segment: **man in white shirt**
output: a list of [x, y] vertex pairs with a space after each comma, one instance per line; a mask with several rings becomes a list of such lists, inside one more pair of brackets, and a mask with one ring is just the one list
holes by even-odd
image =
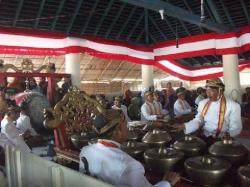
[[179, 117], [184, 115], [191, 114], [192, 110], [191, 106], [189, 104], [185, 99], [185, 93], [183, 91], [179, 91], [177, 94], [178, 99], [176, 101], [174, 105], [174, 113], [176, 117]]
[[162, 113], [162, 108], [157, 111], [157, 109], [154, 103], [154, 96], [153, 92], [149, 91], [146, 91], [144, 95], [145, 102], [142, 106], [141, 109], [141, 120], [144, 121], [156, 121], [158, 119], [163, 119], [164, 115]]
[[196, 99], [195, 98], [195, 103], [198, 107], [199, 102], [206, 98], [206, 89], [201, 88], [203, 87], [198, 87], [200, 88], [197, 88], [197, 91], [198, 95]]
[[118, 97], [115, 97], [114, 104], [111, 108], [117, 110], [121, 110], [124, 114], [127, 121], [130, 122], [131, 120], [128, 115], [127, 111], [127, 107], [124, 105], [122, 105], [122, 98], [120, 96], [116, 96]]
[[26, 142], [30, 147], [34, 147], [42, 145], [43, 141], [43, 137], [42, 136], [37, 134], [37, 132], [33, 129], [30, 121], [30, 117], [27, 115], [26, 114], [27, 104], [24, 102], [23, 102], [20, 107], [20, 115], [16, 122], [17, 123], [16, 126], [18, 130], [20, 135], [24, 135], [23, 136]]
[[5, 175], [3, 171], [2, 172], [0, 167], [0, 187], [7, 187], [7, 180]]
[[[87, 146], [82, 148], [80, 155], [80, 171], [94, 176], [110, 184], [120, 187], [153, 187], [144, 176], [145, 171], [141, 163], [137, 161], [127, 154], [120, 149], [120, 143], [127, 141], [128, 131], [125, 118], [123, 114], [116, 111], [108, 111], [108, 115], [104, 116], [99, 116], [97, 122], [93, 121], [94, 126], [98, 126], [96, 131], [101, 137], [106, 139], [99, 139], [97, 143], [93, 144]], [[179, 180], [179, 176], [175, 173], [171, 173], [171, 176], [168, 176], [171, 184], [174, 185]], [[171, 185], [166, 181], [162, 181], [154, 186], [161, 187], [168, 187]], [[102, 117], [105, 119], [100, 120], [100, 117]], [[112, 118], [107, 118], [108, 116], [112, 116]], [[100, 121], [104, 122], [100, 125]]]
[[11, 143], [22, 151], [29, 152], [30, 152], [30, 149], [25, 142], [22, 136], [19, 136], [19, 132], [14, 123], [18, 117], [20, 111], [18, 111], [18, 109], [14, 107], [10, 107], [4, 117], [2, 121], [1, 122], [1, 131], [8, 139]]
[[3, 169], [1, 168], [5, 166], [5, 153], [4, 149], [1, 144], [1, 134], [3, 133], [0, 133], [0, 187], [7, 187], [7, 181], [5, 173]]
[[195, 118], [187, 123], [181, 124], [175, 124], [174, 127], [179, 129], [183, 129], [186, 134], [192, 133], [202, 127], [204, 137], [208, 137], [217, 138], [225, 135], [225, 133], [229, 133], [233, 137], [241, 133], [242, 128], [241, 115], [241, 109], [239, 104], [235, 102], [228, 98], [225, 98], [224, 93], [225, 86], [219, 78], [211, 79], [206, 82], [206, 91], [208, 98], [201, 101], [198, 106], [198, 112]]
[[18, 117], [16, 126], [18, 129], [20, 134], [23, 134], [28, 132], [31, 133], [29, 134], [33, 136], [37, 135], [37, 132], [32, 128], [29, 116], [27, 116], [25, 112], [23, 111], [25, 110], [21, 110], [19, 118]]

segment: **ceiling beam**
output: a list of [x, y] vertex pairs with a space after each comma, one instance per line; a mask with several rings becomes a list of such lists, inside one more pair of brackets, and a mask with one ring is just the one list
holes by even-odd
[[165, 24], [166, 23], [168, 27], [174, 35], [176, 38], [176, 32], [171, 25], [167, 19], [164, 19]]
[[116, 78], [116, 77], [119, 73], [119, 71], [122, 66], [126, 61], [121, 61], [117, 68], [116, 69], [113, 74], [113, 78], [112, 79]]
[[149, 36], [155, 44], [157, 41], [151, 33], [149, 33]]
[[99, 0], [95, 0], [95, 3], [92, 9], [89, 11], [90, 13], [87, 17], [87, 19], [83, 26], [81, 30], [81, 34], [84, 34], [86, 29], [87, 29], [87, 27], [92, 17], [92, 14], [95, 14], [92, 12], [94, 12], [98, 4]]
[[230, 24], [234, 27], [235, 27], [235, 25], [228, 11], [228, 9], [224, 4], [224, 2], [220, 0], [219, 2], [221, 3], [223, 9]]
[[137, 76], [136, 74], [135, 79], [142, 79], [142, 74], [141, 70], [139, 70]]
[[208, 7], [212, 13], [213, 16], [216, 21], [216, 22], [221, 23], [223, 22], [217, 10], [216, 6], [213, 1], [214, 0], [206, 0]]
[[166, 39], [167, 41], [167, 38], [160, 28], [159, 27], [155, 22], [153, 18], [149, 15], [149, 20], [160, 33], [165, 41]]
[[56, 15], [53, 21], [52, 26], [50, 30], [54, 31], [52, 30], [54, 30], [59, 17], [59, 15], [60, 15], [65, 2], [65, 0], [61, 0], [57, 10]]
[[46, 65], [45, 64], [47, 60], [48, 58], [50, 63], [50, 58], [52, 57], [46, 56], [45, 56], [43, 61], [42, 64], [42, 65]]
[[108, 30], [105, 35], [105, 39], [106, 37], [107, 39], [110, 34], [115, 24], [120, 17], [121, 14], [126, 5], [127, 4], [123, 4], [119, 10], [116, 16], [115, 15], [115, 19], [113, 19], [111, 24], [110, 25]]
[[15, 59], [13, 64], [14, 64], [15, 67], [18, 60], [19, 55], [16, 55]]
[[129, 69], [128, 69], [126, 74], [123, 76], [122, 80], [126, 79], [126, 78], [137, 66], [137, 64], [132, 64]]
[[[184, 29], [186, 33], [190, 36], [191, 34], [187, 28], [183, 21], [179, 20], [179, 21], [181, 25]], [[177, 26], [178, 28], [178, 23]]]
[[194, 62], [194, 65], [199, 64], [200, 65], [202, 64], [198, 61], [200, 60], [197, 60], [195, 57], [190, 59]]
[[250, 23], [249, 11], [247, 9], [245, 4], [243, 0], [240, 0], [242, 8], [243, 8], [243, 10], [248, 22], [249, 25]]
[[148, 44], [149, 44], [149, 33], [148, 18], [148, 10], [144, 8], [145, 16], [144, 15], [145, 29], [145, 43]]
[[[193, 12], [193, 11], [190, 7], [186, 0], [183, 0], [185, 5], [192, 14]], [[198, 25], [199, 29], [200, 29], [201, 33], [204, 33], [204, 31], [202, 27]]]
[[105, 10], [103, 15], [102, 15], [101, 19], [98, 23], [94, 32], [95, 37], [96, 36], [98, 32], [99, 31], [101, 26], [102, 26], [103, 22], [107, 15], [109, 11], [112, 6], [114, 0], [110, 0]]
[[33, 28], [35, 28], [33, 29], [37, 28], [38, 24], [39, 24], [40, 18], [41, 17], [44, 6], [46, 0], [42, 0], [40, 4], [40, 5], [36, 18]]
[[209, 61], [206, 57], [202, 56], [201, 55], [202, 61], [203, 59], [206, 63], [210, 63], [210, 59]]
[[16, 12], [12, 26], [15, 27], [17, 23], [19, 16], [20, 15], [24, 0], [20, 0], [18, 4], [17, 11]]
[[[143, 27], [140, 33], [137, 37], [135, 41], [135, 43], [139, 43], [139, 41], [143, 35], [145, 30], [144, 31]], [[150, 42], [146, 43], [149, 44], [149, 43]]]
[[93, 62], [94, 56], [91, 56], [91, 58], [89, 60], [84, 66], [81, 73], [81, 79], [83, 79], [85, 75], [85, 74], [88, 70], [87, 69], [88, 65], [91, 64], [92, 60]]
[[78, 14], [80, 9], [83, 2], [83, 0], [78, 0], [78, 3], [76, 5], [75, 10], [71, 18], [68, 26], [67, 29], [66, 33], [69, 34], [71, 30], [76, 17], [77, 17]]
[[205, 9], [204, 11], [207, 12], [207, 13], [211, 19], [212, 17], [214, 21], [216, 21], [212, 12], [208, 6], [206, 2], [204, 5]]
[[97, 79], [98, 81], [101, 80], [102, 77], [107, 70], [113, 62], [113, 60], [110, 60], [109, 62], [101, 73], [102, 74], [98, 75]]
[[129, 40], [136, 29], [140, 23], [143, 17], [144, 17], [144, 13], [141, 14], [141, 15], [137, 20], [132, 28], [129, 32], [126, 38], [126, 41], [130, 41]]
[[200, 17], [200, 16], [193, 14], [186, 10], [173, 5], [171, 3], [165, 2], [161, 0], [153, 0], [155, 1], [149, 0], [120, 0], [122, 1], [136, 6], [145, 8], [153, 10], [157, 12], [162, 9], [169, 16], [171, 16], [190, 23], [203, 27], [216, 32], [223, 32], [234, 31], [237, 29], [236, 28], [222, 24], [217, 23], [211, 20], [205, 20], [205, 22], [201, 22]]
[[133, 8], [125, 22], [124, 24], [123, 22], [123, 25], [120, 29], [120, 30], [116, 36], [115, 40], [116, 39], [117, 41], [120, 37], [122, 33], [126, 27], [128, 23], [134, 14], [137, 8], [138, 7], [133, 7]]

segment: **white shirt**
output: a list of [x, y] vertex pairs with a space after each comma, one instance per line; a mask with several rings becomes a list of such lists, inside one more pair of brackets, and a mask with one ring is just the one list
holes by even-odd
[[19, 137], [19, 132], [15, 125], [11, 122], [7, 120], [6, 115], [3, 120], [1, 122], [1, 132], [6, 135], [6, 136], [11, 143], [22, 151], [29, 152], [30, 152], [30, 148], [27, 145], [24, 140], [20, 135]]
[[162, 104], [160, 102], [156, 101], [153, 102], [155, 109], [155, 111], [157, 115], [162, 115], [163, 113]]
[[[145, 171], [141, 163], [137, 161], [127, 154], [118, 148], [111, 147], [107, 147], [101, 143], [97, 143], [82, 148], [80, 155], [80, 157], [84, 156], [88, 161], [89, 169], [90, 174], [110, 184], [114, 185], [118, 187], [153, 187], [147, 180], [144, 175]], [[170, 187], [170, 184], [166, 181], [161, 181], [154, 186], [157, 187]], [[83, 162], [80, 160], [80, 171], [85, 171]], [[110, 141], [109, 139], [104, 141]], [[113, 143], [117, 144], [116, 142]]]
[[32, 136], [37, 135], [36, 131], [33, 129], [31, 125], [29, 116], [25, 115], [27, 114], [20, 113], [20, 117], [17, 119], [17, 123], [16, 126], [18, 129], [20, 134], [25, 133], [28, 129], [31, 133]]
[[0, 173], [0, 187], [7, 187], [7, 182], [6, 178], [2, 172], [1, 170]]
[[115, 105], [113, 105], [112, 108], [113, 109], [117, 110], [121, 110], [124, 114], [127, 122], [130, 122], [131, 120], [128, 115], [127, 112], [127, 107], [125, 105], [121, 105], [121, 107], [120, 108]]
[[190, 105], [189, 104], [186, 100], [177, 99], [174, 105], [174, 112], [175, 116], [178, 116], [176, 117], [191, 113], [192, 110]]
[[[187, 134], [191, 133], [195, 131], [199, 128], [200, 125], [204, 125], [203, 127], [205, 136], [211, 136], [215, 137], [216, 136], [216, 132], [218, 125], [219, 116], [220, 104], [220, 100], [212, 102], [204, 118], [204, 123], [202, 124], [202, 120], [201, 114], [203, 109], [205, 105], [208, 101], [208, 99], [201, 100], [198, 106], [198, 112], [195, 118], [189, 122], [185, 123], [185, 133]], [[227, 98], [226, 99], [226, 109], [223, 126], [221, 130], [219, 137], [223, 136], [226, 131], [228, 131], [232, 137], [236, 136], [236, 135], [240, 134], [241, 130], [242, 130], [241, 113], [241, 109], [239, 104]]]
[[149, 102], [145, 102], [141, 107], [141, 121], [155, 121], [157, 120], [157, 116], [154, 104]]
[[198, 107], [199, 102], [203, 100], [204, 98], [205, 100], [205, 97], [201, 95], [198, 95], [196, 99], [195, 98], [195, 103]]
[[0, 134], [0, 146], [4, 148], [5, 148], [6, 145], [10, 145], [14, 146], [10, 140], [9, 140], [5, 134], [1, 133]]

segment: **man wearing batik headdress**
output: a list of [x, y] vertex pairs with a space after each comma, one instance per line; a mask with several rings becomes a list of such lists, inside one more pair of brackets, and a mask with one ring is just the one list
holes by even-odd
[[148, 91], [146, 91], [144, 95], [145, 101], [145, 102], [141, 107], [141, 120], [144, 121], [157, 121], [159, 119], [163, 119], [164, 115], [161, 113], [157, 113], [154, 101], [154, 92]]
[[[103, 181], [112, 185], [120, 187], [152, 187], [144, 175], [145, 171], [141, 163], [137, 161], [127, 154], [120, 149], [120, 144], [126, 141], [128, 136], [128, 131], [126, 123], [126, 119], [123, 113], [119, 110], [114, 110], [110, 109], [112, 110], [107, 110], [105, 115], [101, 114], [94, 116], [92, 121], [93, 127], [99, 138], [97, 143], [91, 144], [82, 148], [80, 155], [80, 171], [87, 174], [94, 176]], [[162, 181], [156, 184], [157, 187], [168, 187], [175, 184], [179, 180], [179, 176], [175, 173], [171, 173], [164, 179], [168, 179], [169, 182], [165, 181]]]
[[175, 127], [179, 129], [184, 129], [184, 133], [187, 134], [191, 133], [197, 130], [201, 127], [202, 129], [204, 138], [217, 138], [224, 137], [225, 133], [229, 133], [233, 137], [241, 133], [242, 128], [241, 115], [241, 109], [239, 104], [230, 99], [225, 97], [224, 94], [225, 86], [222, 81], [218, 78], [214, 78], [206, 81], [206, 93], [208, 98], [203, 100], [199, 102], [198, 108], [198, 112], [195, 118], [187, 123], [181, 124], [175, 124]]

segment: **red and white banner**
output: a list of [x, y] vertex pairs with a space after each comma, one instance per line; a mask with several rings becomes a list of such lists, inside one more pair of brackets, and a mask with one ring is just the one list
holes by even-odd
[[[189, 68], [181, 65], [178, 63], [174, 61], [163, 60], [161, 61], [157, 61], [154, 65], [165, 71], [171, 74], [184, 80], [197, 81], [201, 80], [205, 80], [216, 77], [220, 77], [223, 76], [223, 68], [220, 64], [220, 66], [210, 66], [198, 68], [192, 67], [194, 68]], [[241, 71], [247, 68], [250, 68], [250, 59], [249, 61], [241, 62], [239, 65], [239, 71]]]
[[19, 32], [10, 34], [5, 32], [1, 32], [0, 28], [0, 53], [5, 54], [12, 54], [35, 55], [63, 55], [69, 53], [82, 53], [86, 52], [92, 55], [103, 58], [111, 59], [126, 60], [141, 64], [154, 64], [154, 57], [153, 50], [150, 48], [140, 47], [131, 45], [121, 42], [115, 42], [103, 39], [86, 38], [68, 37], [62, 35], [52, 35], [41, 33], [39, 36], [38, 34], [22, 33]]
[[246, 27], [241, 29], [239, 33], [226, 33], [222, 34], [216, 33], [212, 33], [188, 37], [179, 39], [179, 46], [180, 47], [176, 48], [176, 40], [172, 41], [162, 42], [154, 45], [154, 52], [155, 60], [170, 60], [180, 58], [188, 58], [197, 56], [210, 55], [238, 54], [246, 51], [250, 50], [250, 27]]
[[[145, 47], [132, 45], [126, 44], [128, 43], [90, 37], [68, 37], [64, 34], [60, 33], [56, 34], [55, 33], [35, 32], [31, 30], [22, 30], [0, 29], [0, 53], [5, 54], [41, 55], [43, 56], [48, 55], [63, 55], [69, 53], [82, 53], [86, 52], [90, 54], [101, 58], [123, 60], [126, 60], [134, 63], [154, 65], [171, 74], [185, 80], [202, 80], [223, 75], [222, 67], [213, 66], [213, 67], [192, 68], [192, 69], [181, 65], [174, 61], [176, 58], [188, 58], [197, 56], [210, 55], [236, 54], [250, 50], [250, 27], [246, 27], [235, 33], [225, 33], [223, 34], [211, 33], [179, 39], [179, 48], [176, 48], [175, 41], [162, 42], [150, 47]], [[250, 62], [249, 61], [239, 64], [239, 71], [249, 67]]]

